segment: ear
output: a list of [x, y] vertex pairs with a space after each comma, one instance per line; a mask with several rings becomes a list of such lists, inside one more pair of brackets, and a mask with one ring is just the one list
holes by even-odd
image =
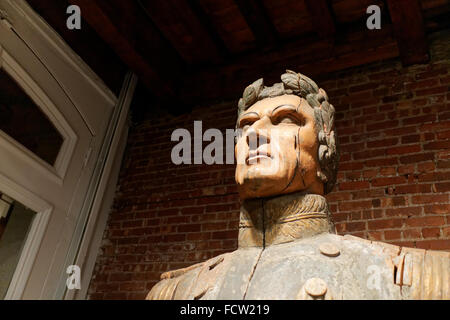
[[324, 173], [320, 170], [317, 171], [317, 176], [320, 180], [321, 181], [325, 184], [327, 181], [328, 183], [328, 179]]

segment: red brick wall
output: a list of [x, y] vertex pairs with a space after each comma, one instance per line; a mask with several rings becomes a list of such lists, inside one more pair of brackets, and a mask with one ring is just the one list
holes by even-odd
[[[338, 232], [396, 244], [427, 249], [450, 250], [450, 42], [448, 37], [435, 42], [432, 47], [433, 57], [431, 64], [403, 68], [398, 60], [392, 60], [333, 74], [317, 81], [328, 93], [337, 111], [337, 130], [341, 148], [341, 160], [337, 187], [328, 197]], [[237, 248], [239, 201], [234, 183], [234, 165], [173, 165], [170, 158], [171, 150], [176, 143], [169, 141], [174, 128], [186, 128], [193, 132], [193, 120], [203, 120], [203, 128], [234, 128], [236, 107], [234, 102], [198, 108], [188, 115], [148, 119], [131, 131], [113, 209], [104, 236], [104, 240], [89, 291], [91, 299], [142, 299], [157, 281], [162, 272], [187, 266]]]

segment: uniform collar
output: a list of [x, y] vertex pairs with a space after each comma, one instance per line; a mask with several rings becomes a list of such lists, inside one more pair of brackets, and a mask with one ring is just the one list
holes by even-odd
[[275, 244], [290, 242], [296, 240], [313, 236], [320, 233], [335, 233], [335, 229], [328, 206], [326, 199], [323, 196], [301, 192], [269, 198], [245, 200], [241, 205], [239, 232], [239, 248], [252, 247], [266, 247]]

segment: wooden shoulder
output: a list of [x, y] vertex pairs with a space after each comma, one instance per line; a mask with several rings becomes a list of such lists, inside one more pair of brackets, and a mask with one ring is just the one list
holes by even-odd
[[183, 275], [192, 270], [203, 267], [203, 266], [205, 263], [206, 262], [202, 262], [188, 267], [174, 270], [163, 273], [160, 278], [161, 280], [168, 279], [172, 279]]
[[345, 235], [341, 237], [344, 240], [350, 240], [365, 244], [371, 246], [379, 246], [383, 248], [386, 251], [390, 253], [399, 253], [402, 247], [395, 245], [379, 241], [374, 241], [350, 235]]
[[147, 296], [146, 300], [172, 300], [175, 295], [175, 291], [179, 283], [186, 274], [197, 269], [199, 270], [203, 267], [204, 263], [200, 263], [184, 268], [170, 271], [163, 273], [160, 278], [161, 279], [151, 290]]
[[183, 299], [187, 299], [190, 295], [191, 291], [195, 287], [198, 275], [204, 269], [210, 270], [224, 261], [224, 257], [229, 254], [223, 254], [207, 261], [184, 268], [166, 272], [161, 275], [161, 281], [156, 284], [151, 290], [147, 296], [146, 300], [162, 300]]
[[361, 243], [365, 243], [369, 246], [381, 248], [384, 253], [388, 254], [393, 268], [393, 280], [395, 284], [403, 288], [403, 297], [406, 299], [427, 300], [432, 299], [438, 299], [450, 300], [450, 252], [429, 250], [416, 248], [402, 247], [381, 242], [368, 240], [352, 236], [345, 235], [342, 239], [356, 241]]
[[405, 271], [403, 275], [404, 279], [411, 284], [411, 298], [425, 300], [450, 300], [450, 252], [408, 248], [401, 248], [404, 257], [402, 267]]

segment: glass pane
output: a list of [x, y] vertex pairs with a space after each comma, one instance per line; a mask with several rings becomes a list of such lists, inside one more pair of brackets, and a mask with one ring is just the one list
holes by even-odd
[[15, 201], [7, 196], [0, 193], [0, 299], [4, 298], [8, 289], [19, 260], [22, 249], [28, 234], [29, 229], [36, 214], [35, 212], [27, 208], [20, 203]]
[[56, 160], [64, 139], [52, 124], [48, 118], [21, 88], [4, 70], [0, 69], [0, 129], [20, 143], [46, 162], [53, 166]]

